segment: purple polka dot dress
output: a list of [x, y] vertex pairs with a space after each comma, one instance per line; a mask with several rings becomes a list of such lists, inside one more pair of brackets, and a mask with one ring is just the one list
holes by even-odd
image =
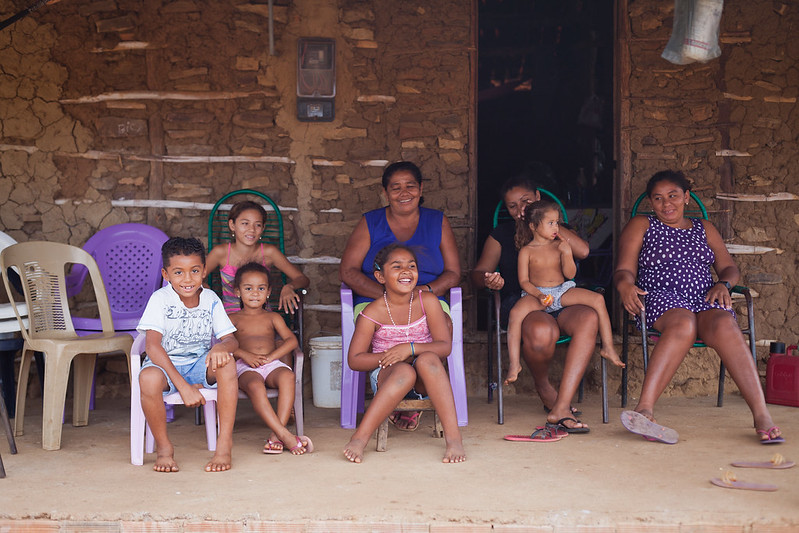
[[656, 216], [649, 215], [649, 227], [645, 233], [638, 263], [638, 285], [649, 293], [645, 297], [647, 327], [651, 328], [655, 321], [665, 312], [674, 308], [684, 308], [696, 313], [714, 308], [723, 309], [721, 305], [708, 303], [704, 299], [708, 291], [713, 285], [710, 269], [715, 260], [715, 255], [707, 243], [707, 238], [701, 219], [691, 219], [692, 227], [688, 229], [673, 228], [659, 221]]

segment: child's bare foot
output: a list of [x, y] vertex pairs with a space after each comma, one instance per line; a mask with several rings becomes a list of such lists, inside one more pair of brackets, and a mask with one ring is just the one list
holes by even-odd
[[365, 447], [367, 443], [359, 439], [355, 439], [353, 438], [346, 446], [343, 452], [346, 458], [350, 461], [354, 463], [361, 463], [363, 458], [363, 454]]
[[205, 472], [217, 472], [226, 471], [231, 468], [232, 458], [230, 453], [222, 453], [217, 451], [209, 462], [205, 467]]
[[313, 452], [314, 447], [311, 439], [304, 435], [302, 436], [293, 436], [296, 442], [295, 446], [290, 448], [290, 452], [294, 455], [302, 455], [308, 452]]
[[273, 432], [272, 432], [265, 445], [263, 451], [264, 454], [279, 454], [283, 452], [284, 448], [284, 444], [282, 440]]
[[656, 423], [656, 421], [652, 410], [648, 409], [635, 409], [637, 410], [635, 411], [644, 416], [652, 422]]
[[515, 365], [511, 363], [504, 383], [505, 385], [515, 382], [518, 378], [518, 376], [522, 369], [521, 364], [515, 364]]
[[456, 441], [451, 442], [447, 440], [445, 455], [442, 460], [443, 463], [458, 463], [466, 461], [466, 456], [461, 439], [457, 439]]
[[174, 448], [171, 446], [167, 447], [158, 447], [156, 461], [152, 469], [157, 472], [170, 473], [179, 471], [179, 467], [174, 459]]
[[600, 349], [600, 356], [606, 359], [616, 366], [623, 368], [626, 366], [621, 360], [617, 352], [612, 347], [608, 349], [604, 348]]

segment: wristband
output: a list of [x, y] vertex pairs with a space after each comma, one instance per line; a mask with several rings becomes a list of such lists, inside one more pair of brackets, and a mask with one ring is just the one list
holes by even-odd
[[412, 352], [411, 355], [414, 356], [415, 356], [414, 346], [414, 342], [410, 342], [411, 352]]
[[730, 283], [726, 281], [720, 280], [714, 283], [716, 284], [714, 285], [723, 284], [728, 291], [729, 292], [730, 292], [732, 288]]
[[427, 287], [428, 291], [432, 293], [433, 291], [430, 285], [428, 284], [424, 285]]

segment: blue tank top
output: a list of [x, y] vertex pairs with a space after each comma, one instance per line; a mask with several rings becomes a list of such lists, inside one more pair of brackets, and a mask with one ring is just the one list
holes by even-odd
[[[362, 271], [370, 279], [374, 279], [374, 259], [377, 253], [384, 247], [393, 243], [398, 242], [411, 248], [417, 256], [419, 277], [417, 284], [422, 286], [438, 278], [444, 270], [444, 263], [440, 248], [443, 213], [437, 210], [419, 207], [420, 217], [416, 230], [409, 240], [402, 242], [398, 241], [389, 226], [386, 216], [386, 207], [370, 211], [364, 214], [369, 232], [371, 244], [362, 264]], [[355, 294], [354, 304], [371, 301], [372, 299]]]

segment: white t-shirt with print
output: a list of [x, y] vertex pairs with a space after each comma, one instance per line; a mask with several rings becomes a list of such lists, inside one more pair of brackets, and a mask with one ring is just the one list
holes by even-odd
[[136, 330], [144, 334], [148, 330], [153, 330], [162, 334], [162, 346], [174, 364], [186, 364], [206, 355], [210, 350], [213, 337], [219, 338], [236, 331], [216, 293], [206, 288], [201, 289], [198, 307], [187, 308], [170, 284], [155, 291], [150, 297]]

